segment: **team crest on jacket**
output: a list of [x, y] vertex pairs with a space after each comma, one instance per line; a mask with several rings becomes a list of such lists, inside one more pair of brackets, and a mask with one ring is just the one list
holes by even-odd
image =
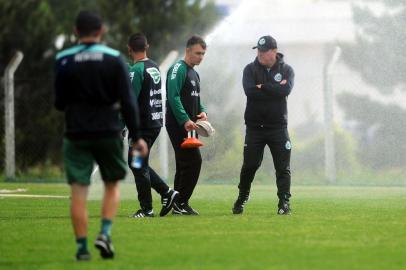
[[290, 141], [287, 141], [285, 145], [285, 147], [287, 150], [291, 150], [292, 146]]
[[160, 73], [158, 69], [154, 67], [150, 67], [152, 68], [147, 68], [146, 70], [149, 75], [150, 73], [150, 75], [156, 85], [157, 84], [160, 82], [161, 78], [161, 77]]
[[282, 81], [282, 74], [281, 73], [277, 73], [274, 77], [274, 79], [277, 83], [278, 82]]

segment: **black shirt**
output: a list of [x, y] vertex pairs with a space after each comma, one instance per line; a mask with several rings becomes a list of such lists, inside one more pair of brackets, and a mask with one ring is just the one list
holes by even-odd
[[136, 141], [139, 137], [139, 129], [138, 108], [135, 102], [135, 97], [131, 87], [127, 69], [123, 61], [121, 60], [119, 52], [103, 45], [95, 43], [81, 44], [56, 54], [55, 101], [55, 106], [57, 109], [65, 112], [66, 128], [65, 133], [67, 137], [72, 139], [91, 138], [100, 138], [108, 136], [118, 135], [122, 129], [122, 124], [119, 117], [120, 110], [122, 114], [130, 133], [130, 136]]

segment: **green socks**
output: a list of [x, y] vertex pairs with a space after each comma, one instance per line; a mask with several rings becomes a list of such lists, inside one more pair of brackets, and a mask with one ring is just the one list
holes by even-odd
[[77, 253], [80, 254], [88, 253], [87, 244], [87, 237], [80, 237], [82, 238], [78, 238], [76, 239], [77, 247]]
[[103, 234], [107, 236], [108, 236], [109, 239], [111, 234], [112, 220], [106, 219], [102, 219], [101, 224], [101, 234]]

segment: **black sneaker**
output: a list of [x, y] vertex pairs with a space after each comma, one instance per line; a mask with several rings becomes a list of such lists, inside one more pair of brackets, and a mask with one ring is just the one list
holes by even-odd
[[150, 217], [154, 217], [154, 213], [152, 209], [146, 211], [141, 209], [139, 210], [133, 214], [128, 217], [133, 218], [141, 218]]
[[91, 258], [91, 256], [89, 252], [87, 251], [85, 252], [80, 252], [79, 254], [79, 251], [76, 255], [76, 260], [79, 261], [89, 261]]
[[184, 203], [181, 205], [182, 207], [186, 212], [184, 215], [199, 215], [199, 213], [195, 210], [187, 203]]
[[195, 210], [187, 203], [177, 203], [175, 202], [173, 206], [173, 209], [172, 214], [177, 215], [199, 215], [199, 213]]
[[235, 202], [233, 207], [232, 209], [232, 213], [235, 214], [242, 214], [244, 209], [245, 204], [248, 202], [249, 198], [249, 194], [245, 194], [245, 195], [240, 194]]
[[166, 215], [169, 213], [173, 206], [179, 196], [179, 192], [174, 190], [170, 190], [163, 196], [161, 198], [162, 210], [161, 208], [160, 215], [161, 217]]
[[291, 213], [290, 205], [288, 201], [283, 200], [279, 200], [278, 206], [278, 210], [277, 214], [280, 215], [290, 215]]
[[175, 215], [186, 215], [187, 213], [187, 211], [183, 209], [183, 208], [180, 203], [175, 202], [173, 205], [173, 207], [172, 214]]
[[99, 234], [94, 244], [95, 247], [100, 250], [100, 254], [103, 259], [113, 259], [114, 257], [114, 249], [110, 238], [103, 234]]

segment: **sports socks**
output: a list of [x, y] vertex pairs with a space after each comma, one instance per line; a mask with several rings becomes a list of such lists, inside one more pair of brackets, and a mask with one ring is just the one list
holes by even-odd
[[110, 238], [111, 232], [112, 222], [113, 221], [109, 219], [105, 219], [103, 218], [101, 222], [101, 229], [100, 233], [107, 236], [109, 238]]
[[87, 244], [87, 237], [81, 237], [76, 239], [77, 247], [77, 254], [83, 254], [88, 253]]

